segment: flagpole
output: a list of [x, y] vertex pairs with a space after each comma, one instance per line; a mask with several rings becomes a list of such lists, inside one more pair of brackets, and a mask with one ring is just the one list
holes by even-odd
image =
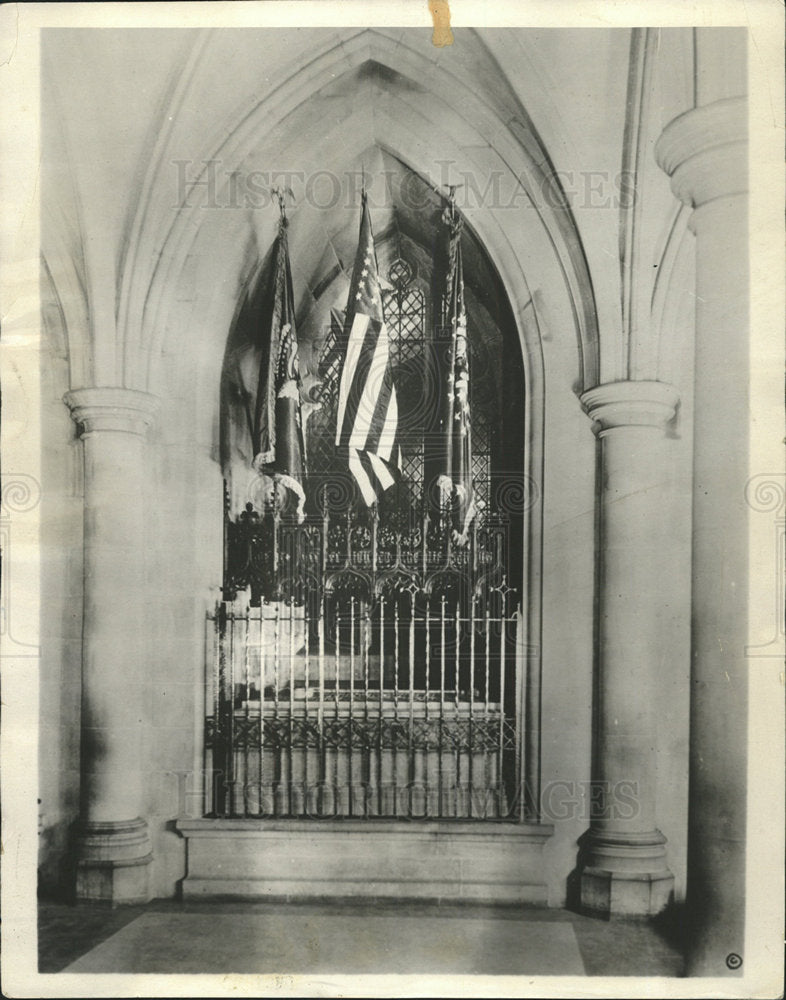
[[[448, 372], [448, 406], [445, 432], [446, 436], [445, 463], [444, 471], [440, 481], [440, 498], [441, 518], [448, 528], [448, 538], [452, 524], [452, 508], [454, 487], [453, 482], [453, 431], [455, 400], [455, 366], [456, 332], [455, 322], [451, 322], [451, 333], [450, 356]], [[442, 323], [444, 329], [452, 311], [453, 291], [452, 261], [448, 262], [450, 285], [446, 284], [442, 306]], [[448, 209], [449, 217], [447, 221], [452, 231], [455, 221], [455, 197], [456, 185], [449, 185], [448, 190]]]
[[294, 302], [288, 251], [286, 201], [288, 195], [294, 202], [293, 190], [278, 186], [271, 189], [271, 194], [278, 201], [279, 215], [278, 235], [274, 259], [274, 272], [270, 306], [271, 311], [268, 355], [263, 376], [260, 377], [258, 396], [263, 393], [268, 408], [265, 446], [255, 457], [254, 464], [260, 474], [272, 476], [274, 510], [284, 500], [278, 494], [280, 488], [292, 492], [297, 498], [296, 516], [300, 523], [304, 517], [305, 495], [303, 484], [305, 453], [300, 412], [300, 375], [297, 355], [298, 345], [295, 329]]
[[442, 305], [442, 320], [443, 330], [450, 322], [451, 340], [448, 375], [444, 463], [444, 470], [440, 478], [442, 517], [449, 522], [449, 535], [457, 544], [466, 545], [468, 538], [467, 529], [475, 514], [472, 478], [469, 402], [469, 366], [461, 248], [462, 218], [457, 214], [455, 193], [458, 185], [449, 185], [447, 203], [442, 218], [449, 230], [447, 272]]

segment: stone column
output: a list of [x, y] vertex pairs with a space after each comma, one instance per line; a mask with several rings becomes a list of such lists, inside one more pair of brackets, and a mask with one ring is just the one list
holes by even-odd
[[149, 875], [152, 854], [146, 821], [142, 817], [142, 748], [143, 690], [146, 667], [144, 640], [145, 540], [145, 436], [155, 414], [156, 399], [145, 393], [114, 387], [76, 389], [64, 397], [79, 430], [84, 450], [84, 600], [82, 672], [81, 823], [77, 847], [76, 899], [120, 903], [145, 901], [150, 898]]
[[665, 839], [656, 826], [656, 736], [655, 689], [658, 673], [658, 653], [667, 617], [668, 575], [662, 554], [668, 529], [664, 513], [669, 488], [665, 428], [674, 415], [679, 396], [673, 386], [653, 381], [625, 381], [601, 385], [584, 393], [581, 400], [600, 442], [600, 575], [598, 601], [598, 670], [591, 826], [581, 855], [580, 898], [582, 909], [599, 914], [653, 915], [666, 907], [672, 896], [674, 879], [667, 865]]
[[747, 667], [743, 651], [747, 638], [747, 509], [744, 498], [748, 474], [749, 380], [747, 210], [747, 107], [744, 97], [718, 100], [682, 114], [666, 127], [656, 146], [656, 156], [678, 198], [695, 209], [689, 223], [696, 236], [696, 300], [693, 531], [691, 727], [687, 902], [694, 934], [688, 970], [693, 975], [721, 975], [739, 965], [736, 956], [743, 956], [745, 855]]

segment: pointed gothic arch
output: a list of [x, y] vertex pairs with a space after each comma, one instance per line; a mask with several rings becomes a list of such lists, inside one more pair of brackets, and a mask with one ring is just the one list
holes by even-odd
[[[387, 109], [374, 109], [373, 124], [376, 139], [426, 177], [439, 184], [447, 149], [455, 170], [486, 183], [491, 169], [510, 182], [504, 205], [480, 211], [472, 221], [495, 260], [515, 307], [522, 310], [531, 296], [522, 290], [532, 286], [566, 297], [568, 326], [573, 329], [577, 344], [577, 387], [591, 386], [597, 380], [598, 334], [591, 280], [572, 213], [535, 128], [497, 70], [495, 86], [478, 95], [469, 85], [383, 31], [368, 29], [337, 45], [329, 34], [324, 49], [258, 100], [253, 96], [237, 108], [235, 118], [209, 137], [201, 150], [190, 150], [196, 184], [204, 184], [209, 163], [220, 163], [225, 189], [216, 193], [220, 204], [230, 179], [257, 150], [263, 150], [269, 164], [277, 162], [286, 146], [287, 122], [311, 97], [316, 97], [324, 87], [370, 63], [385, 68], [390, 96]], [[138, 206], [126, 260], [127, 277], [122, 288], [119, 308], [127, 384], [151, 387], [156, 359], [163, 343], [171, 295], [204, 221], [199, 198], [172, 206], [171, 159], [161, 151], [157, 176], [149, 181]], [[330, 123], [325, 123], [323, 151], [351, 140], [350, 133], [329, 135]], [[488, 153], [479, 161], [466, 151], [480, 148]], [[513, 244], [505, 234], [517, 228], [522, 237]], [[187, 100], [187, 95], [177, 91], [178, 108]], [[463, 141], [450, 138], [454, 124]], [[429, 154], [439, 136], [439, 155]], [[475, 46], [491, 61], [479, 39]], [[406, 114], [406, 129], [395, 107]]]
[[[465, 119], [483, 149], [492, 151], [505, 176], [517, 183], [527, 177], [529, 205], [467, 206], [465, 216], [491, 258], [512, 307], [524, 361], [525, 393], [524, 418], [525, 476], [533, 491], [524, 511], [524, 645], [531, 655], [529, 711], [536, 718], [539, 702], [541, 606], [544, 371], [541, 343], [541, 303], [547, 301], [551, 331], [574, 339], [574, 372], [560, 376], [577, 390], [595, 380], [598, 360], [597, 329], [591, 286], [579, 239], [567, 209], [544, 198], [543, 179], [548, 177], [548, 156], [527, 131], [527, 144], [521, 141], [521, 130], [491, 114], [482, 133]], [[130, 321], [125, 330], [127, 380], [147, 383], [164, 372], [154, 361], [163, 348], [172, 357], [188, 351], [196, 363], [195, 417], [202, 422], [201, 437], [211, 435], [206, 420], [216, 428], [219, 404], [215, 375], [221, 364], [222, 336], [255, 263], [248, 255], [265, 242], [241, 211], [224, 213], [224, 244], [234, 243], [234, 251], [223, 260], [210, 252], [214, 229], [205, 225], [205, 212], [187, 200], [166, 221], [168, 231], [148, 285], [140, 284], [141, 246], [152, 236], [157, 214], [151, 208], [126, 259], [134, 272], [126, 287], [131, 298], [120, 308]], [[437, 185], [444, 162], [429, 151], [437, 134], [441, 156], [449, 155], [452, 169], [470, 176], [483, 169], [466, 146], [454, 141], [444, 130], [445, 115], [454, 117], [464, 96], [454, 80], [449, 81], [453, 106], [445, 104], [445, 86], [431, 87], [434, 69], [427, 74], [430, 87], [420, 89], [416, 114], [403, 86], [414, 84], [399, 69], [423, 69], [420, 55], [400, 52], [384, 34], [369, 31], [338, 50], [330, 49], [292, 76], [267, 100], [245, 112], [220, 143], [205, 151], [205, 157], [222, 158], [228, 178], [262, 150], [270, 162], [292, 155], [293, 117], [323, 81], [377, 64], [398, 75], [392, 80], [389, 100], [373, 114], [366, 135], [353, 135], [347, 121], [339, 131], [324, 122], [316, 168], [338, 172], [371, 142]], [[184, 271], [198, 292], [187, 313], [176, 300]], [[528, 729], [529, 761], [538, 762], [539, 728]], [[535, 772], [527, 780], [536, 791], [538, 778]], [[227, 195], [227, 187], [217, 190], [219, 200]], [[130, 317], [137, 318], [135, 337]]]

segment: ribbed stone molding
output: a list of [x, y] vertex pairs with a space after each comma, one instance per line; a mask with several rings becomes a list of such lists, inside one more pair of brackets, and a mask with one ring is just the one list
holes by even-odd
[[593, 781], [600, 798], [579, 858], [580, 908], [599, 915], [654, 915], [664, 909], [672, 898], [674, 878], [667, 864], [666, 839], [657, 827], [656, 770], [657, 725], [655, 692], [658, 681], [660, 639], [666, 618], [671, 558], [663, 522], [669, 490], [665, 427], [675, 414], [679, 396], [674, 386], [654, 381], [623, 381], [598, 386], [582, 394], [581, 402], [592, 422], [601, 452], [599, 555], [601, 569], [597, 611], [598, 677], [595, 719]]
[[142, 902], [150, 898], [151, 843], [144, 817], [143, 741], [144, 687], [148, 668], [145, 635], [145, 479], [148, 466], [146, 435], [156, 416], [159, 400], [146, 393], [120, 387], [88, 387], [68, 392], [64, 399], [77, 425], [84, 453], [84, 563], [81, 738], [81, 819], [76, 850], [76, 899], [111, 904]]
[[749, 627], [745, 599], [749, 569], [745, 491], [749, 476], [749, 378], [750, 362], [749, 315], [747, 98], [740, 97], [715, 101], [685, 113], [667, 126], [655, 147], [656, 160], [671, 179], [672, 190], [679, 199], [693, 208], [689, 225], [695, 235], [696, 275], [695, 381], [693, 410], [692, 593], [690, 768], [687, 901], [691, 938], [686, 974], [712, 976], [736, 974], [725, 962], [728, 955], [744, 956], [746, 816], [747, 801], [746, 746], [748, 664], [744, 652]]
[[159, 398], [143, 392], [120, 387], [90, 387], [71, 391], [64, 396], [64, 401], [69, 408], [82, 436], [99, 431], [114, 431], [144, 435], [155, 420], [159, 407]]
[[676, 197], [685, 204], [697, 208], [716, 199], [747, 193], [748, 187], [747, 102], [745, 98], [740, 97], [720, 100], [691, 110], [673, 120], [664, 130], [655, 147], [656, 161], [671, 179], [671, 187]]
[[642, 380], [607, 383], [588, 390], [581, 397], [582, 407], [593, 422], [593, 430], [599, 438], [615, 427], [663, 427], [674, 417], [680, 393], [674, 387], [666, 383]]

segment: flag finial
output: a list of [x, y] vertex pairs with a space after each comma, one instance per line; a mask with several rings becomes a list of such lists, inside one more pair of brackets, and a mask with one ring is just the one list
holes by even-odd
[[457, 217], [456, 206], [456, 193], [457, 189], [464, 186], [464, 183], [460, 184], [442, 185], [448, 189], [448, 205], [443, 215], [443, 220], [447, 223], [454, 223]]
[[280, 214], [280, 218], [282, 223], [286, 224], [287, 220], [286, 209], [286, 199], [288, 195], [291, 200], [294, 204], [294, 195], [291, 188], [283, 188], [277, 185], [271, 192], [276, 198], [278, 203]]

